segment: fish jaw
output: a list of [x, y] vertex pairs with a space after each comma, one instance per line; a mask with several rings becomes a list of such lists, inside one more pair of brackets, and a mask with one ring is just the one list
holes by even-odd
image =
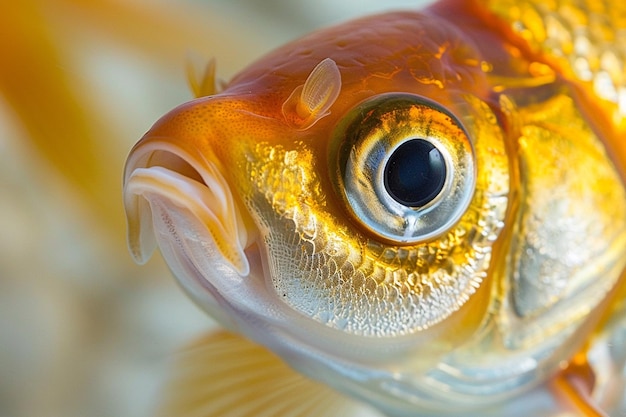
[[[216, 249], [225, 260], [239, 275], [246, 276], [250, 271], [250, 266], [244, 252], [248, 239], [248, 232], [224, 178], [210, 161], [205, 161], [203, 175], [198, 179], [191, 178], [171, 168], [172, 165], [181, 165], [192, 158], [178, 149], [170, 146], [164, 140], [152, 139], [149, 143], [145, 143], [135, 155], [141, 159], [146, 159], [147, 166], [140, 167], [140, 161], [130, 160], [132, 172], [128, 174], [126, 189], [126, 206], [129, 222], [129, 246], [134, 259], [139, 263], [146, 263], [156, 243], [150, 235], [156, 233], [163, 226], [170, 225], [176, 229], [176, 222], [170, 213], [180, 211], [185, 212], [186, 217], [193, 218], [199, 225], [187, 225], [198, 233], [202, 230], [215, 242]], [[149, 165], [153, 159], [159, 159], [160, 163]], [[197, 239], [208, 240], [208, 236], [199, 235]], [[172, 234], [177, 235], [176, 230], [169, 230]], [[147, 211], [146, 202], [150, 206]]]
[[179, 122], [180, 114], [177, 110], [163, 117], [133, 148], [126, 163], [124, 179], [124, 202], [127, 219], [129, 249], [136, 262], [145, 263], [158, 246], [180, 284], [193, 299], [227, 327], [235, 326], [232, 317], [224, 311], [225, 302], [222, 293], [238, 288], [244, 280], [254, 280], [259, 269], [255, 249], [256, 229], [231, 191], [228, 181], [222, 174], [223, 170], [205, 138], [212, 136], [210, 131], [194, 131], [193, 125]]

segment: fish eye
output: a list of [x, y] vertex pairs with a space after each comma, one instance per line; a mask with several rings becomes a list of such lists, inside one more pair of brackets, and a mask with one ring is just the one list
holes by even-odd
[[351, 215], [372, 234], [397, 244], [410, 244], [434, 238], [446, 232], [458, 221], [467, 208], [473, 195], [476, 180], [474, 154], [471, 142], [462, 124], [452, 113], [433, 101], [417, 95], [402, 93], [389, 93], [370, 98], [351, 109], [334, 130], [330, 149], [331, 175], [337, 191]]
[[410, 139], [397, 147], [391, 154], [386, 164], [383, 175], [385, 188], [391, 197], [399, 203], [411, 207], [421, 207], [433, 200], [438, 196], [443, 188], [446, 177], [446, 169], [442, 154], [433, 144], [423, 139]]

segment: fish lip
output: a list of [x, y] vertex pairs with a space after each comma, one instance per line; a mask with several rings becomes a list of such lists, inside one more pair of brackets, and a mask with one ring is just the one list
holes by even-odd
[[204, 226], [218, 246], [228, 264], [241, 276], [247, 276], [250, 272], [250, 266], [245, 250], [254, 243], [255, 230], [251, 227], [252, 223], [242, 220], [245, 214], [235, 200], [230, 186], [214, 162], [198, 152], [191, 152], [168, 137], [147, 135], [131, 150], [126, 164], [124, 176], [124, 204], [127, 220], [128, 232], [127, 236], [129, 249], [136, 262], [144, 263], [149, 259], [157, 244], [155, 210], [163, 217], [163, 204], [170, 204], [181, 210], [185, 210]]

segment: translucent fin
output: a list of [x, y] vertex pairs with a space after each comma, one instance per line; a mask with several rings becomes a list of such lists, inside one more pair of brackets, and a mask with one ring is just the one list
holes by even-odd
[[213, 95], [219, 92], [216, 76], [216, 60], [212, 58], [203, 64], [199, 64], [197, 59], [192, 57], [188, 57], [186, 65], [186, 73], [189, 86], [195, 98]]
[[244, 339], [225, 332], [218, 332], [202, 339], [182, 352], [175, 364], [174, 379], [167, 385], [163, 404], [158, 413], [158, 417], [279, 417], [356, 416], [382, 417], [379, 413], [342, 396], [325, 386], [309, 380], [296, 373], [267, 350]]
[[319, 63], [312, 71], [303, 85], [296, 88], [282, 106], [283, 115], [287, 120], [298, 128], [303, 130], [308, 128], [315, 124], [318, 120], [329, 114], [329, 110], [337, 98], [341, 89], [341, 74], [335, 62], [331, 58], [326, 58]]
[[622, 286], [615, 295], [615, 302], [606, 321], [603, 325], [601, 332], [595, 337], [591, 345], [587, 356], [596, 376], [593, 393], [594, 400], [612, 416], [626, 416], [626, 290], [626, 281], [622, 281]]
[[571, 363], [552, 380], [550, 386], [556, 397], [567, 409], [577, 412], [577, 415], [588, 417], [607, 417], [608, 415], [599, 408], [595, 403], [591, 395], [592, 390], [595, 382], [595, 376], [591, 368], [586, 360], [586, 355], [583, 352], [573, 359]]

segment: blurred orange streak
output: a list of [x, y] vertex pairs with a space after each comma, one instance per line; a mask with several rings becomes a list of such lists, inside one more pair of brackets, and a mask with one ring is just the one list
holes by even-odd
[[[127, 141], [112, 140], [111, 135], [120, 133], [119, 127], [98, 113], [91, 90], [71, 60], [72, 53], [80, 42], [91, 41], [101, 35], [158, 67], [154, 70], [172, 69], [180, 74], [178, 81], [184, 82], [185, 57], [191, 51], [204, 57], [219, 56], [219, 73], [231, 74], [250, 59], [268, 48], [263, 40], [255, 40], [252, 28], [209, 12], [209, 7], [197, 8], [187, 3], [173, 5], [111, 0], [23, 0], [4, 8], [0, 16], [0, 93], [27, 134], [32, 145], [62, 176], [78, 193], [104, 229], [119, 234], [124, 227], [121, 205], [121, 165], [128, 149], [119, 146], [127, 142], [128, 148], [139, 138], [130, 136]], [[111, 106], [119, 106], [120, 111], [133, 111], [120, 103], [111, 102]], [[100, 46], [96, 42], [89, 52], [97, 54]]]
[[[103, 194], [112, 190], [102, 190], [102, 185], [111, 186], [110, 182], [103, 178], [103, 161], [97, 158], [97, 145], [86, 113], [63, 68], [59, 55], [58, 47], [51, 35], [37, 2], [30, 0], [24, 0], [5, 7], [0, 15], [0, 49], [2, 60], [0, 67], [0, 88], [2, 94], [21, 122], [37, 149], [46, 156], [55, 167], [91, 198], [99, 200]], [[100, 201], [108, 206], [110, 202]]]

